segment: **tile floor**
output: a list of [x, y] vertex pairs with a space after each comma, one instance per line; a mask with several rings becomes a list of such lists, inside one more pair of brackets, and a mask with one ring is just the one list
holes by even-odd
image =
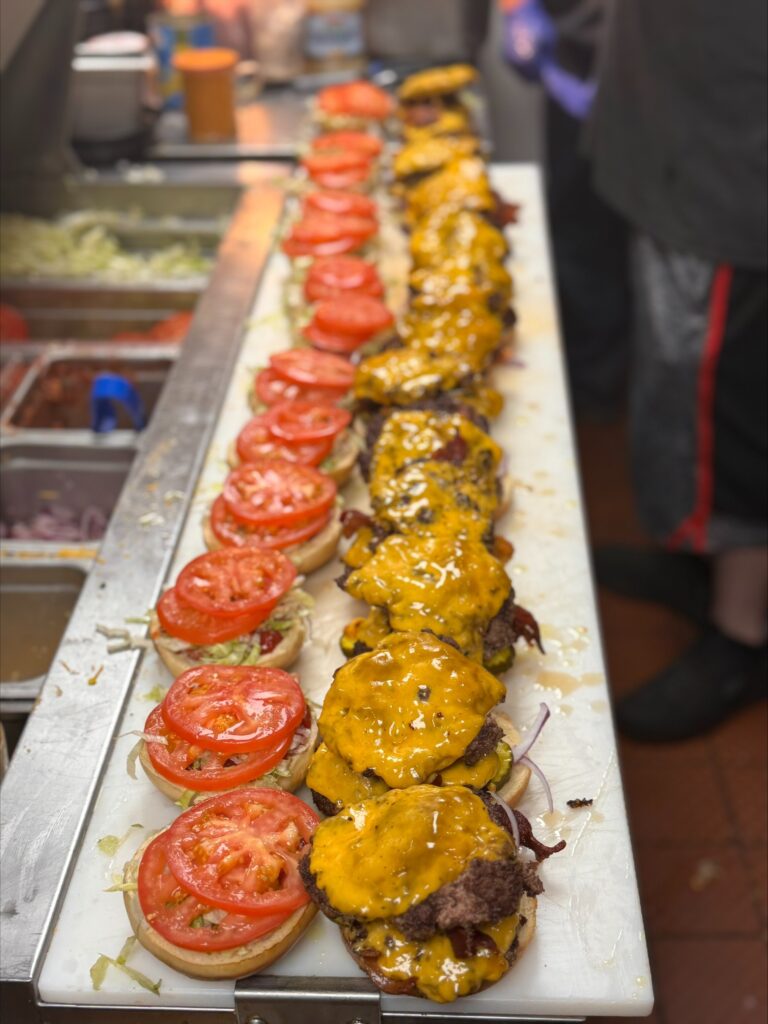
[[[620, 748], [656, 994], [656, 1007], [650, 1021], [660, 1024], [763, 1024], [768, 1017], [766, 939], [766, 825], [768, 821], [767, 706], [765, 702], [745, 710], [708, 737], [672, 746], [651, 746], [622, 741]], [[611, 681], [615, 694], [624, 694], [680, 654], [697, 634], [691, 624], [659, 607], [641, 605], [601, 591], [600, 604]], [[633, 512], [626, 457], [626, 439], [622, 427], [589, 424], [579, 428], [579, 440], [583, 480], [593, 543], [647, 542]]]

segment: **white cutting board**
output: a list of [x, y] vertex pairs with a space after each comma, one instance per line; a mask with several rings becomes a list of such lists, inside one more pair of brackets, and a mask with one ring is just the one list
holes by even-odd
[[[539, 169], [531, 165], [494, 166], [493, 182], [507, 200], [521, 203], [520, 222], [510, 229], [520, 338], [511, 364], [494, 371], [494, 382], [506, 398], [505, 409], [492, 431], [505, 450], [515, 486], [513, 507], [498, 529], [516, 544], [511, 570], [519, 602], [532, 610], [542, 625], [547, 655], [522, 650], [508, 678], [508, 711], [522, 727], [531, 722], [544, 699], [554, 712], [533, 754], [553, 785], [555, 816], [543, 815], [545, 799], [535, 778], [521, 806], [544, 841], [567, 840], [567, 849], [544, 864], [541, 873], [547, 892], [540, 898], [536, 939], [507, 977], [486, 991], [445, 1007], [413, 999], [383, 996], [383, 1008], [483, 1015], [641, 1016], [650, 1012], [653, 1001], [647, 953], [609, 705], [568, 410]], [[88, 971], [101, 952], [115, 957], [130, 931], [120, 895], [102, 892], [149, 832], [167, 825], [179, 810], [157, 792], [140, 772], [134, 782], [126, 775], [126, 757], [137, 738], [128, 734], [117, 741], [40, 977], [40, 998], [49, 1002], [233, 1007], [233, 982], [194, 981], [162, 965], [140, 947], [134, 951], [129, 964], [162, 984], [160, 996], [149, 993], [112, 968], [100, 992], [94, 993]], [[245, 399], [255, 368], [266, 363], [268, 354], [286, 347], [286, 328], [281, 312], [281, 288], [289, 264], [279, 253], [270, 261], [171, 575], [203, 549], [199, 519], [225, 477], [225, 449], [247, 418]], [[342, 627], [359, 607], [333, 584], [340, 566], [335, 562], [311, 576], [306, 586], [316, 599], [311, 637], [297, 666], [306, 695], [320, 703], [341, 657], [337, 643]], [[269, 972], [293, 976], [355, 976], [359, 973], [342, 947], [335, 926], [319, 915], [298, 945]], [[152, 652], [143, 661], [120, 732], [140, 729], [153, 704], [143, 695], [171, 678]], [[100, 852], [96, 844], [105, 834], [121, 835], [139, 823], [112, 859]], [[594, 798], [591, 810], [569, 810], [567, 799]], [[365, 495], [354, 483], [345, 492], [350, 506]]]

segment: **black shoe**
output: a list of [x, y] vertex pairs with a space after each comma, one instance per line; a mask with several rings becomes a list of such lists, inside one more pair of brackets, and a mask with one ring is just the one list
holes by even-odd
[[690, 738], [710, 730], [743, 706], [766, 696], [767, 647], [753, 648], [736, 642], [712, 628], [674, 664], [617, 704], [616, 721], [619, 729], [625, 736], [639, 741], [658, 742], [675, 741]]
[[592, 552], [597, 583], [616, 593], [629, 598], [660, 604], [686, 616], [703, 626], [709, 624], [710, 592], [710, 568], [708, 562], [695, 555], [670, 553], [655, 549], [646, 549], [617, 545], [598, 547]]

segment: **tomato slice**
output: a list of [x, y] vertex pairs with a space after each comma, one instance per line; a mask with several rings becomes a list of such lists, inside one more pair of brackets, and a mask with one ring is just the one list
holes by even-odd
[[374, 158], [380, 155], [383, 149], [383, 141], [378, 137], [366, 132], [354, 131], [338, 131], [334, 132], [328, 132], [318, 136], [312, 141], [312, 148], [316, 151], [323, 151], [327, 150], [360, 152]]
[[[269, 416], [263, 413], [249, 421], [237, 437], [236, 448], [239, 459], [245, 463], [264, 458], [279, 458], [305, 465], [317, 466], [330, 454], [333, 444], [333, 438], [308, 439], [295, 441], [275, 436], [271, 430]], [[281, 402], [277, 405], [295, 404], [291, 402]]]
[[147, 753], [154, 768], [164, 778], [185, 788], [197, 792], [215, 792], [232, 788], [252, 781], [263, 776], [283, 760], [293, 741], [293, 734], [288, 734], [273, 747], [241, 755], [212, 751], [181, 738], [168, 728], [158, 705], [151, 711], [145, 724], [144, 733], [150, 737], [157, 736], [162, 742], [147, 741]]
[[317, 517], [330, 508], [336, 497], [336, 485], [331, 478], [313, 468], [279, 460], [262, 460], [240, 466], [230, 474], [225, 483], [223, 494], [229, 511], [242, 522], [259, 526], [286, 525]]
[[224, 910], [255, 915], [292, 912], [310, 901], [301, 881], [297, 866], [319, 822], [317, 816], [297, 798], [282, 791], [251, 787], [211, 798], [182, 814], [169, 828], [166, 849], [169, 868], [182, 885], [195, 895]]
[[295, 678], [280, 669], [242, 666], [201, 665], [185, 671], [174, 681], [160, 706], [163, 718], [168, 728], [184, 739], [220, 753], [246, 753], [273, 748], [283, 737], [293, 734], [305, 715], [306, 705], [302, 692]]
[[378, 225], [375, 219], [347, 214], [311, 213], [293, 225], [291, 236], [298, 243], [320, 244], [333, 241], [340, 237], [358, 237], [364, 241], [378, 232]]
[[228, 641], [251, 633], [268, 618], [271, 609], [261, 609], [253, 613], [235, 616], [225, 619], [208, 615], [190, 606], [179, 597], [176, 586], [166, 591], [159, 600], [157, 607], [157, 613], [162, 629], [171, 636], [197, 646], [207, 646]]
[[313, 385], [345, 392], [352, 387], [354, 380], [354, 371], [348, 361], [331, 355], [304, 349], [292, 349], [270, 356], [270, 363], [273, 370], [287, 381], [294, 382], [300, 385]]
[[307, 256], [315, 257], [343, 255], [357, 251], [365, 243], [366, 239], [352, 236], [340, 236], [331, 240], [323, 242], [315, 242], [299, 241], [291, 237], [286, 238], [281, 245], [282, 250], [289, 258], [293, 259]]
[[318, 304], [315, 311], [315, 321], [320, 329], [327, 332], [358, 337], [362, 335], [371, 336], [391, 326], [394, 322], [394, 317], [390, 310], [380, 301], [366, 295], [351, 294], [340, 300], [326, 300]]
[[332, 171], [314, 171], [309, 173], [313, 182], [323, 189], [331, 190], [336, 189], [347, 190], [363, 184], [370, 179], [370, 167], [358, 167], [344, 170]]
[[302, 332], [304, 338], [320, 351], [343, 355], [351, 355], [368, 340], [368, 335], [356, 337], [351, 335], [344, 336], [333, 332], [324, 331], [319, 327], [314, 319]]
[[375, 201], [358, 193], [353, 192], [316, 190], [308, 194], [304, 201], [304, 208], [306, 212], [314, 211], [336, 214], [349, 214], [377, 220], [378, 212], [378, 206]]
[[309, 270], [305, 282], [305, 295], [310, 302], [316, 302], [329, 298], [339, 298], [350, 292], [364, 293], [379, 298], [383, 296], [384, 289], [375, 267], [363, 259], [351, 256], [317, 258]]
[[303, 157], [301, 162], [311, 176], [315, 174], [340, 173], [361, 169], [365, 170], [366, 174], [370, 172], [371, 162], [371, 157], [363, 152], [350, 150], [342, 152], [333, 151], [325, 152], [310, 152]]
[[265, 417], [273, 435], [292, 444], [323, 440], [332, 440], [351, 423], [351, 413], [334, 405], [321, 405], [314, 402], [279, 402], [271, 407]]
[[167, 831], [155, 838], [147, 847], [142, 857], [138, 873], [138, 898], [145, 917], [156, 931], [170, 942], [182, 948], [204, 952], [213, 952], [233, 949], [247, 944], [280, 927], [289, 915], [290, 911], [279, 911], [258, 916], [224, 912], [208, 903], [203, 903], [180, 884], [169, 869], [166, 855]]
[[270, 367], [259, 372], [256, 377], [255, 384], [256, 395], [262, 404], [270, 406], [281, 400], [299, 400], [323, 402], [331, 404], [338, 401], [343, 395], [337, 390], [318, 386], [301, 385], [289, 382], [279, 375], [277, 371]]
[[[290, 587], [296, 575], [296, 570], [291, 561], [278, 552], [261, 549], [243, 549], [226, 548], [199, 556], [191, 561], [180, 573], [177, 582], [178, 597], [195, 608], [217, 618], [227, 618], [273, 608]], [[288, 463], [265, 461], [263, 465], [292, 465]]]
[[252, 526], [241, 522], [229, 511], [222, 495], [213, 503], [210, 516], [211, 528], [214, 534], [222, 545], [238, 547], [253, 545], [279, 550], [284, 550], [305, 542], [321, 531], [330, 520], [327, 512], [306, 521], [284, 526]]
[[318, 93], [317, 102], [320, 109], [332, 115], [345, 115], [378, 121], [387, 119], [394, 111], [394, 100], [387, 92], [370, 82], [362, 80], [326, 87]]

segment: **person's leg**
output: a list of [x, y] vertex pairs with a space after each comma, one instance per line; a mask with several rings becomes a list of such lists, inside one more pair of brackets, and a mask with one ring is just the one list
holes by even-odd
[[[634, 739], [677, 740], [710, 728], [747, 701], [764, 694], [766, 591], [768, 579], [766, 478], [765, 385], [766, 277], [714, 266], [688, 255], [668, 251], [645, 237], [637, 241], [637, 331], [632, 390], [632, 454], [638, 507], [651, 534], [668, 548], [692, 552], [703, 560], [698, 564], [691, 554], [665, 556], [657, 552], [650, 555], [661, 596], [685, 596], [686, 581], [699, 588], [711, 560], [712, 592], [706, 604], [690, 601], [709, 620], [699, 641], [676, 663], [617, 705], [618, 726]], [[632, 579], [628, 573], [623, 592], [632, 594]], [[634, 566], [644, 561], [635, 551]], [[652, 578], [646, 566], [645, 584]]]
[[581, 152], [582, 124], [549, 99], [545, 113], [547, 152], [547, 195], [560, 308], [572, 397], [577, 414], [600, 417], [611, 416], [617, 412], [623, 397], [629, 346], [630, 299], [627, 226], [620, 216], [599, 198], [592, 187], [590, 165]]
[[736, 641], [749, 646], [762, 647], [768, 639], [768, 547], [739, 548], [717, 554], [713, 559], [713, 586], [711, 616], [713, 622], [722, 633]]

